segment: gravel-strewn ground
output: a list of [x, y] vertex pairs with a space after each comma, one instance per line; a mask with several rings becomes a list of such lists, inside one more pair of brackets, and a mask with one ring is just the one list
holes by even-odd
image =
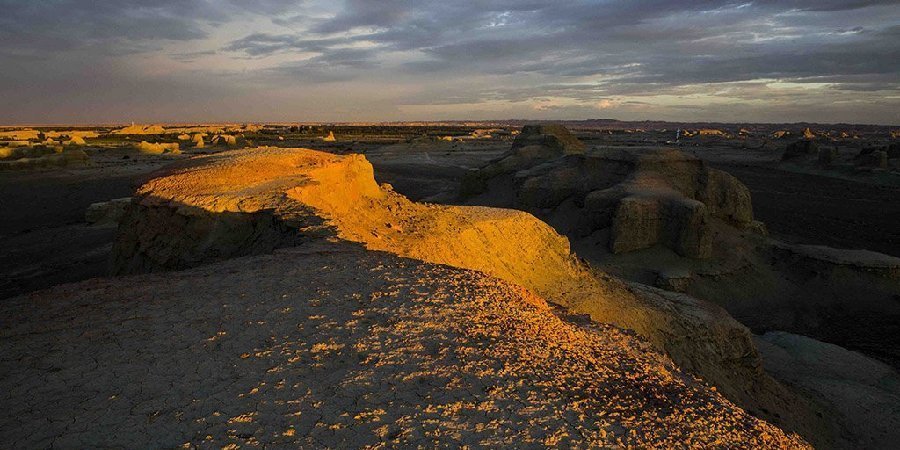
[[422, 263], [381, 253], [342, 247], [307, 250], [301, 247], [266, 256], [241, 258], [182, 272], [81, 282], [0, 303], [0, 402], [0, 439], [9, 448], [187, 447], [220, 448], [275, 446], [324, 447], [474, 445], [499, 446], [597, 446], [624, 444], [640, 447], [798, 447], [803, 443], [752, 417], [681, 371], [634, 336], [615, 327], [562, 320], [547, 304], [522, 289], [479, 273]]

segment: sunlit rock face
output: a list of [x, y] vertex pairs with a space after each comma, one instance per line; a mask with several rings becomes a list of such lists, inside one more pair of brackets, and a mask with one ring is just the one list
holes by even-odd
[[114, 250], [115, 268], [121, 274], [191, 267], [238, 256], [262, 254], [281, 247], [302, 248], [335, 241], [416, 260], [476, 271], [516, 284], [541, 297], [598, 321], [634, 330], [655, 349], [670, 355], [679, 366], [699, 374], [737, 404], [808, 435], [819, 427], [802, 402], [766, 376], [748, 331], [717, 306], [689, 297], [597, 275], [571, 255], [568, 240], [545, 223], [522, 211], [482, 207], [460, 207], [415, 203], [374, 180], [372, 165], [361, 155], [340, 156], [306, 149], [257, 148], [231, 151], [178, 162], [141, 187], [123, 218]]

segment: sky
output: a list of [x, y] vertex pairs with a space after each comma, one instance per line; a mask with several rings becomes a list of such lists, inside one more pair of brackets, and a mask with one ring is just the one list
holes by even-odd
[[0, 0], [0, 124], [69, 124], [187, 122], [482, 120], [497, 119], [590, 119], [750, 122], [795, 122], [900, 124], [900, 1], [768, 0], [755, 1], [559, 0]]

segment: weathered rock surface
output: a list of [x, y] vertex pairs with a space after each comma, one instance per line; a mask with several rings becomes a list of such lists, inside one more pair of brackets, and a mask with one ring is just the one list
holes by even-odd
[[584, 154], [585, 146], [562, 125], [529, 125], [524, 127], [513, 143], [510, 151], [501, 156], [482, 169], [470, 173], [463, 181], [462, 188], [462, 196], [471, 196], [485, 191], [489, 180], [499, 175], [511, 173], [528, 168], [540, 163], [567, 155]]
[[810, 448], [804, 441], [750, 415], [654, 351], [633, 334], [608, 325], [572, 320], [523, 288], [479, 272], [426, 263], [349, 245], [334, 244], [280, 251], [275, 255], [236, 259], [176, 273], [87, 281], [0, 303], [0, 397], [5, 409], [0, 418], [0, 439], [11, 448], [172, 448], [181, 447], [224, 448], [251, 447], [283, 448], [452, 447], [695, 448]]
[[471, 178], [487, 180], [483, 184], [502, 184], [504, 174], [512, 185], [514, 196], [510, 206], [537, 213], [556, 210], [566, 203], [576, 210], [574, 220], [568, 220], [575, 234], [583, 236], [601, 229], [610, 229], [608, 248], [615, 253], [627, 252], [661, 244], [687, 257], [704, 258], [711, 256], [713, 238], [711, 222], [714, 218], [742, 228], [750, 227], [753, 221], [749, 190], [735, 178], [724, 172], [707, 167], [702, 160], [673, 149], [594, 149], [584, 154], [553, 157], [548, 153], [543, 159], [530, 159], [527, 167], [517, 166], [515, 172], [502, 172], [490, 165]]
[[361, 155], [339, 156], [310, 150], [265, 148], [221, 153], [178, 163], [140, 188], [123, 221], [114, 251], [117, 271], [127, 273], [186, 267], [235, 256], [263, 253], [282, 246], [303, 246], [326, 239], [355, 242], [368, 248], [418, 260], [479, 271], [516, 284], [544, 298], [599, 321], [634, 330], [656, 348], [669, 354], [681, 367], [695, 371], [741, 405], [808, 435], [827, 436], [802, 402], [765, 375], [748, 330], [729, 317], [722, 309], [689, 297], [622, 282], [591, 271], [570, 254], [568, 242], [547, 225], [525, 212], [481, 207], [453, 207], [413, 203], [374, 181], [372, 167]]
[[845, 433], [852, 433], [851, 439], [855, 448], [893, 448], [900, 440], [900, 375], [889, 366], [837, 346], [805, 337], [782, 332], [771, 332], [755, 339], [763, 355], [767, 370], [784, 382], [810, 393], [829, 405], [839, 413], [841, 421], [847, 429]]

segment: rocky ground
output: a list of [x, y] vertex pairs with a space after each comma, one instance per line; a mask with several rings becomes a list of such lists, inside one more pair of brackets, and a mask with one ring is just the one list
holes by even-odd
[[326, 246], [313, 250], [284, 250], [270, 256], [243, 258], [178, 273], [88, 281], [2, 302], [0, 398], [5, 406], [0, 422], [2, 441], [14, 448], [179, 447], [225, 448], [269, 446], [348, 447], [475, 445], [479, 446], [660, 447], [799, 448], [806, 444], [749, 415], [679, 369], [632, 334], [610, 326], [569, 320], [523, 289], [476, 272], [438, 266], [355, 248]]

